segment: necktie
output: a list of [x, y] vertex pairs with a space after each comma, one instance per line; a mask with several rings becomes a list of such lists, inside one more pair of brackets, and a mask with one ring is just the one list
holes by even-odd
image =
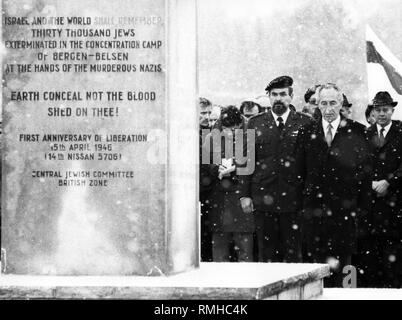
[[385, 138], [384, 134], [385, 130], [383, 127], [380, 131], [379, 141], [379, 145], [380, 147], [384, 146], [385, 142]]
[[277, 121], [279, 122], [278, 127], [279, 131], [282, 132], [284, 128], [283, 118], [282, 117], [278, 117]]
[[333, 128], [331, 124], [329, 124], [327, 128], [327, 132], [326, 136], [325, 136], [328, 147], [330, 147], [332, 143], [333, 136], [332, 135], [332, 128]]

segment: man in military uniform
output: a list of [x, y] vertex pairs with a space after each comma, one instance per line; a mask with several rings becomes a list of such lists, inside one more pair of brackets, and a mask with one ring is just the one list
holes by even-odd
[[299, 132], [303, 126], [313, 121], [309, 116], [293, 111], [296, 109], [291, 104], [293, 97], [293, 78], [286, 76], [281, 76], [271, 81], [266, 88], [272, 107], [268, 112], [259, 114], [249, 119], [247, 129], [255, 129], [255, 141], [247, 141], [247, 143], [255, 144], [255, 170], [252, 174], [240, 176], [241, 184], [240, 200], [244, 213], [255, 211], [255, 217], [258, 248], [258, 261], [263, 262], [301, 262], [301, 220], [300, 213], [301, 195], [299, 185], [299, 180], [295, 173], [295, 151]]

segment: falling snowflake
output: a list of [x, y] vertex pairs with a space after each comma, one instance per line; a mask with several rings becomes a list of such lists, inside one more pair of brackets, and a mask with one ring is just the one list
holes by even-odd
[[328, 257], [327, 262], [328, 265], [329, 263], [330, 268], [333, 269], [333, 270], [338, 268], [339, 266], [339, 262], [340, 264], [339, 260], [334, 257]]
[[265, 195], [263, 199], [263, 202], [267, 205], [272, 205], [274, 201], [274, 198], [273, 197], [269, 195]]

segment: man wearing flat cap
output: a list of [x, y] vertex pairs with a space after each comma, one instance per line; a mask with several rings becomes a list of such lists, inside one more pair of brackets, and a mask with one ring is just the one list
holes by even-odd
[[367, 133], [374, 159], [372, 189], [375, 194], [369, 217], [369, 234], [366, 242], [369, 252], [367, 256], [368, 260], [365, 267], [361, 285], [369, 287], [402, 287], [402, 281], [402, 195], [402, 126], [400, 122], [391, 120], [394, 110], [398, 103], [392, 99], [391, 95], [386, 90], [377, 93], [371, 103], [376, 123], [369, 128]]
[[313, 121], [309, 116], [295, 111], [291, 103], [293, 96], [293, 79], [288, 76], [281, 76], [271, 81], [266, 88], [272, 108], [268, 112], [259, 114], [249, 119], [247, 129], [255, 130], [255, 141], [247, 141], [255, 146], [255, 171], [249, 175], [240, 176], [241, 186], [240, 201], [245, 214], [254, 212], [255, 217], [258, 248], [258, 262], [301, 262], [301, 221], [299, 212], [301, 204], [301, 194], [299, 186], [299, 180], [295, 173], [295, 152], [297, 139], [302, 127]]

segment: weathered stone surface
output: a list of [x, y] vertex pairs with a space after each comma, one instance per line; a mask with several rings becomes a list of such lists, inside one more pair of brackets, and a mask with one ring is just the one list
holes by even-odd
[[288, 289], [278, 294], [277, 299], [280, 300], [301, 300], [302, 298], [302, 287], [300, 286], [296, 286], [296, 287]]
[[309, 283], [305, 284], [303, 288], [302, 289], [302, 295], [304, 300], [306, 300], [313, 299], [322, 295], [323, 291], [323, 280], [322, 279]]
[[315, 283], [314, 287], [319, 289], [322, 277], [329, 275], [329, 269], [328, 265], [306, 264], [283, 264], [275, 263], [271, 264], [257, 263], [201, 263], [200, 268], [192, 271], [166, 277], [70, 277], [34, 276], [16, 276], [6, 275], [0, 276], [0, 299], [24, 298], [81, 299], [275, 299], [303, 299], [303, 286]]
[[308, 282], [304, 284], [296, 282], [294, 287], [285, 288], [283, 291], [278, 294], [273, 295], [267, 298], [264, 298], [264, 300], [306, 300], [313, 299], [322, 295], [323, 289], [323, 279], [319, 280], [312, 280], [312, 282]]
[[[135, 37], [124, 36], [121, 40], [139, 41], [141, 48], [113, 50], [81, 49], [90, 54], [120, 52], [128, 52], [127, 65], [137, 65], [137, 72], [50, 72], [12, 73], [4, 74], [3, 105], [3, 150], [2, 245], [4, 255], [2, 272], [9, 274], [52, 275], [161, 275], [190, 270], [198, 265], [197, 218], [198, 213], [197, 192], [198, 131], [196, 95], [196, 22], [195, 1], [145, 0], [126, 0], [106, 1], [84, 0], [61, 1], [53, 0], [23, 0], [18, 2], [5, 0], [3, 4], [4, 15], [26, 17], [92, 17], [114, 17], [115, 25], [43, 26], [39, 28], [113, 29], [135, 29]], [[42, 141], [47, 134], [78, 134], [91, 136], [88, 146], [91, 151], [79, 152], [87, 155], [95, 153], [95, 160], [77, 159], [69, 160], [67, 151], [77, 143]], [[29, 91], [42, 93], [59, 91], [80, 92], [84, 101], [11, 101], [12, 92]], [[48, 63], [57, 63], [51, 60], [52, 50], [28, 50], [8, 49], [3, 57], [4, 63], [42, 64], [37, 59], [37, 53], [49, 54]], [[49, 116], [48, 108], [71, 108], [73, 112], [81, 108], [111, 108], [116, 112], [115, 116]], [[4, 26], [3, 40], [32, 40], [30, 27]], [[131, 142], [107, 142], [109, 135], [127, 135], [146, 136], [146, 140]], [[71, 180], [85, 180], [85, 184], [60, 186], [66, 175], [83, 173], [90, 173], [90, 178], [76, 178]], [[155, 100], [128, 100], [128, 92], [155, 92]], [[97, 172], [131, 172], [131, 178], [95, 178]], [[161, 72], [139, 72], [140, 64], [161, 64]], [[106, 101], [106, 92], [123, 92], [123, 100]], [[86, 92], [103, 92], [103, 100], [84, 100]], [[161, 41], [161, 48], [153, 49], [144, 47], [143, 41]], [[99, 136], [103, 145], [111, 145], [112, 150], [97, 149], [94, 136]], [[36, 172], [53, 172], [63, 177], [33, 177]], [[142, 17], [157, 17], [158, 24], [150, 24], [141, 22]], [[90, 180], [107, 180], [107, 186], [90, 186]], [[97, 61], [93, 59], [82, 64], [118, 63], [115, 61]], [[92, 40], [113, 40], [100, 37], [81, 37], [82, 41]], [[121, 17], [139, 19], [123, 22], [119, 22]], [[39, 142], [26, 139], [38, 134]], [[56, 41], [80, 40], [63, 37]], [[102, 154], [112, 155], [105, 161]], [[68, 149], [63, 152], [60, 145]]]

